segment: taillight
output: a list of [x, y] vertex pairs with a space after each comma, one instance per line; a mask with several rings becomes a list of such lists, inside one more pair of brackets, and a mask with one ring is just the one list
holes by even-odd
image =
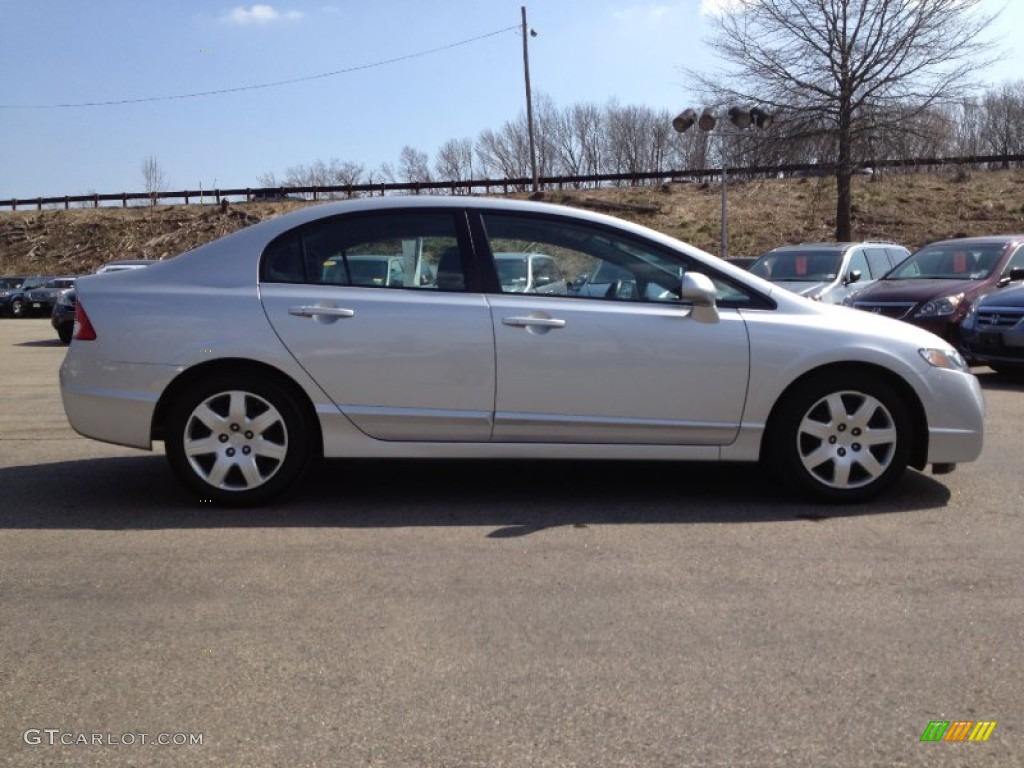
[[85, 341], [86, 340], [95, 340], [97, 335], [85, 311], [81, 301], [78, 301], [75, 308], [75, 317], [74, 324], [73, 339]]

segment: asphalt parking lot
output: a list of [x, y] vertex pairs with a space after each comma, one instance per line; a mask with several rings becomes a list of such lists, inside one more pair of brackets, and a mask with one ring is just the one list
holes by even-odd
[[[1024, 764], [1024, 473], [1021, 468], [1024, 386], [978, 368], [990, 410], [982, 459], [942, 478], [912, 472], [881, 502], [844, 508], [813, 507], [784, 495], [757, 468], [742, 466], [517, 462], [326, 462], [296, 498], [268, 509], [241, 511], [207, 507], [179, 491], [162, 456], [88, 441], [72, 433], [64, 418], [55, 377], [65, 350], [45, 319], [0, 322], [0, 761], [3, 765], [382, 766], [1008, 766]], [[931, 721], [996, 721], [986, 742], [921, 742]]]

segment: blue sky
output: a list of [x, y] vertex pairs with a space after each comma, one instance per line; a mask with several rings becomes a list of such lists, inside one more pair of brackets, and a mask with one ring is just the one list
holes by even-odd
[[[288, 167], [334, 157], [376, 168], [385, 162], [396, 164], [402, 147], [408, 144], [431, 155], [449, 138], [476, 138], [483, 129], [496, 129], [525, 109], [520, 8], [526, 4], [529, 25], [539, 33], [529, 41], [532, 87], [563, 107], [579, 102], [637, 104], [671, 111], [689, 104], [681, 68], [709, 55], [700, 40], [709, 32], [702, 8], [725, 0], [266, 0], [261, 3], [199, 0], [0, 0], [0, 106], [72, 104], [169, 96], [263, 84], [349, 69], [354, 71], [293, 84], [207, 96], [93, 107], [0, 109], [0, 199], [142, 190], [141, 162], [148, 155], [158, 158], [172, 189], [257, 186], [257, 175], [271, 170], [281, 178]], [[1005, 57], [984, 78], [992, 84], [1024, 77], [1024, 55], [1004, 40]], [[995, 34], [1024, 29], [1023, 0], [984, 0], [988, 11], [1007, 5]]]

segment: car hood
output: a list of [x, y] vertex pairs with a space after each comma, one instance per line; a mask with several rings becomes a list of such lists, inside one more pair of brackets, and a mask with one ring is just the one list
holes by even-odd
[[956, 280], [928, 278], [890, 280], [880, 279], [856, 295], [856, 302], [892, 301], [913, 302], [921, 302], [962, 293], [972, 293], [983, 288], [986, 282], [977, 280]]
[[829, 285], [829, 282], [797, 281], [787, 280], [770, 281], [775, 285], [792, 292], [804, 296], [810, 296], [819, 293]]
[[1024, 307], [1024, 285], [1016, 285], [1012, 287], [1007, 287], [993, 292], [985, 296], [978, 302], [978, 306], [1022, 307]]

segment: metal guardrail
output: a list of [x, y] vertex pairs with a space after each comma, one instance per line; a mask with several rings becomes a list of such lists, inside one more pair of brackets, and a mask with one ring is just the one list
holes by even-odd
[[[506, 194], [512, 191], [527, 191], [532, 188], [533, 178], [522, 178], [410, 183], [388, 183], [321, 186], [223, 189], [77, 195], [0, 200], [0, 210], [34, 206], [39, 211], [46, 205], [62, 205], [67, 210], [72, 203], [90, 203], [97, 208], [103, 202], [120, 202], [123, 207], [128, 207], [130, 201], [146, 201], [153, 205], [163, 201], [182, 200], [187, 205], [196, 200], [203, 204], [211, 197], [216, 204], [229, 197], [245, 197], [246, 201], [294, 195], [312, 195], [313, 201], [338, 195], [349, 197], [403, 192], [414, 194], [441, 192], [453, 194], [472, 194], [478, 191], [489, 194], [496, 190]], [[541, 177], [538, 181], [541, 189], [557, 189], [622, 182], [637, 183], [648, 181], [670, 182], [710, 178], [722, 175], [722, 168], [707, 168], [636, 173]], [[1011, 163], [1024, 163], [1024, 154], [1007, 155], [984, 155], [944, 158], [921, 158], [865, 162], [861, 168], [910, 168], [940, 166], [991, 165], [1007, 166]], [[836, 166], [829, 164], [783, 164], [729, 168], [727, 172], [731, 178], [804, 174], [825, 176], [835, 174]]]

